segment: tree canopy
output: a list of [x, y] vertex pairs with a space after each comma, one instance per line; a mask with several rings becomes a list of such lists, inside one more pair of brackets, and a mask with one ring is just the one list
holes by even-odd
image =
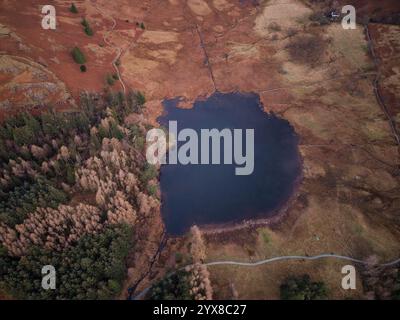
[[289, 277], [282, 283], [280, 287], [280, 291], [281, 299], [286, 300], [319, 300], [327, 298], [327, 289], [325, 283], [321, 282], [313, 282], [309, 275], [304, 275], [297, 277]]

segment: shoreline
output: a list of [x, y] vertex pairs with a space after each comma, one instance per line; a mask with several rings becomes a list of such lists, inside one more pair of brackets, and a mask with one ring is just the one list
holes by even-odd
[[[300, 151], [300, 135], [296, 132], [294, 127], [289, 120], [282, 116], [265, 110], [264, 105], [261, 99], [260, 93], [255, 91], [245, 92], [237, 90], [226, 92], [217, 91], [207, 96], [209, 97], [216, 93], [225, 94], [238, 93], [245, 96], [252, 95], [256, 96], [260, 110], [267, 116], [274, 116], [279, 119], [286, 121], [293, 130], [298, 140], [297, 142], [298, 152], [298, 160], [300, 168], [300, 172], [293, 184], [291, 193], [287, 200], [278, 205], [278, 208], [270, 211], [264, 212], [258, 217], [222, 223], [215, 223], [199, 225], [193, 224], [192, 226], [196, 225], [204, 235], [214, 235], [223, 234], [229, 232], [266, 226], [275, 226], [281, 222], [287, 215], [289, 210], [293, 205], [301, 194], [299, 190], [304, 179], [304, 174], [303, 170], [304, 166], [304, 160]], [[168, 112], [168, 108], [165, 103], [171, 102], [175, 108], [179, 108], [180, 100], [181, 97], [176, 97], [172, 99], [165, 99], [163, 102], [163, 111], [162, 116], [158, 117], [156, 121], [160, 124], [160, 118], [165, 116]], [[190, 230], [190, 226], [183, 234], [167, 234], [167, 237], [171, 239], [180, 239], [186, 236]], [[189, 109], [192, 109], [197, 101], [202, 101], [207, 99], [207, 97], [203, 97], [194, 101]], [[165, 225], [163, 213], [160, 211], [164, 225]], [[160, 176], [159, 182], [160, 184], [161, 177]], [[162, 206], [162, 199], [161, 201], [161, 208]]]
[[[245, 219], [238, 222], [231, 222], [211, 224], [199, 225], [193, 224], [199, 228], [203, 235], [207, 236], [220, 235], [230, 232], [246, 229], [250, 229], [267, 226], [271, 226], [272, 227], [278, 225], [288, 214], [290, 209], [295, 203], [301, 194], [301, 186], [304, 180], [304, 175], [302, 170], [301, 173], [295, 181], [293, 185], [293, 190], [288, 200], [284, 202], [280, 208], [263, 214], [264, 215], [273, 213], [270, 217], [261, 218]], [[183, 239], [190, 232], [190, 227], [186, 232], [180, 235], [167, 234], [166, 236], [170, 239]], [[303, 168], [303, 159], [300, 155], [300, 160], [301, 168]]]
[[[300, 189], [304, 178], [303, 171], [296, 180], [294, 184], [292, 193], [288, 200], [284, 202], [280, 208], [272, 211], [268, 212], [269, 214], [274, 213], [270, 217], [261, 218], [246, 219], [239, 222], [230, 222], [218, 224], [197, 225], [203, 234], [207, 236], [217, 235], [224, 234], [228, 232], [236, 231], [246, 229], [246, 228], [250, 229], [267, 226], [275, 226], [281, 222], [288, 214], [290, 209], [294, 204], [297, 200], [301, 194]], [[303, 164], [303, 160], [301, 157], [301, 165]], [[181, 236], [177, 236], [178, 238], [185, 236], [185, 234]]]

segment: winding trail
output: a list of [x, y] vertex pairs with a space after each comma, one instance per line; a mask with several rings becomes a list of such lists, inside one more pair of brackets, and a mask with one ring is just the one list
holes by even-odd
[[[370, 265], [370, 263], [366, 261], [346, 256], [334, 254], [321, 254], [314, 256], [301, 256], [297, 255], [281, 256], [265, 259], [259, 261], [253, 262], [227, 261], [217, 261], [205, 263], [202, 265], [209, 266], [217, 266], [228, 265], [246, 267], [255, 267], [280, 261], [296, 260], [311, 261], [330, 258], [348, 261], [362, 265]], [[368, 25], [365, 26], [368, 41], [372, 56], [378, 71], [377, 77], [374, 82], [374, 89], [378, 102], [389, 121], [391, 128], [397, 144], [400, 144], [400, 138], [397, 129], [379, 92], [378, 85], [380, 76], [379, 71], [379, 63], [375, 54], [368, 27]], [[113, 59], [112, 64], [117, 74], [124, 92], [126, 94], [126, 86], [117, 64], [123, 54], [123, 48], [114, 45], [108, 38], [110, 33], [114, 31], [117, 25], [117, 21], [112, 17], [103, 13], [96, 4], [92, 0], [92, 4], [97, 11], [103, 16], [111, 20], [113, 24], [111, 28], [104, 34], [103, 39], [106, 44], [111, 47], [116, 49], [116, 57]], [[200, 39], [201, 46], [205, 54], [207, 66], [209, 69], [211, 77], [215, 90], [217, 90], [215, 81], [209, 59], [201, 33], [197, 24], [196, 25], [196, 30]], [[151, 288], [152, 286], [147, 287], [131, 299], [131, 296], [143, 278], [140, 279], [140, 280], [128, 289], [130, 299], [138, 300], [144, 297]], [[389, 262], [376, 265], [382, 267], [391, 267], [400, 264], [400, 258]], [[167, 277], [192, 265], [186, 265], [166, 275]], [[275, 89], [264, 90], [263, 92], [280, 90], [285, 88], [273, 88]], [[136, 39], [136, 37], [127, 48], [129, 49]]]
[[124, 94], [126, 94], [126, 86], [123, 79], [120, 71], [118, 67], [117, 62], [120, 58], [123, 52], [122, 48], [120, 47], [115, 46], [108, 38], [109, 34], [113, 31], [114, 31], [117, 25], [117, 23], [115, 19], [111, 16], [104, 14], [97, 5], [92, 0], [92, 4], [95, 9], [103, 16], [111, 20], [113, 24], [111, 28], [103, 35], [103, 40], [108, 46], [113, 47], [115, 48], [117, 53], [116, 57], [112, 60], [112, 65], [116, 72], [118, 76], [118, 78], [122, 86]]
[[[326, 258], [335, 258], [349, 261], [363, 265], [369, 265], [370, 263], [366, 261], [346, 256], [339, 255], [333, 254], [320, 254], [322, 255], [310, 256], [295, 256], [297, 255], [289, 256], [283, 256], [266, 259], [255, 262], [247, 262], [225, 261], [217, 261], [203, 264], [206, 266], [225, 265], [247, 266], [252, 267], [267, 264], [273, 262], [281, 261], [286, 260], [316, 260]], [[377, 265], [383, 267], [387, 267], [395, 265], [400, 263], [400, 258], [393, 261], [386, 263]]]
[[[271, 263], [280, 261], [291, 260], [305, 260], [310, 261], [329, 258], [334, 258], [342, 260], [348, 261], [362, 265], [368, 265], [372, 264], [366, 261], [354, 258], [347, 256], [332, 254], [322, 254], [314, 256], [300, 256], [296, 255], [282, 256], [270, 258], [254, 262], [223, 261], [216, 261], [202, 264], [208, 266], [228, 265], [248, 267], [254, 267]], [[400, 263], [400, 258], [386, 263], [375, 265], [381, 267], [389, 267], [394, 266]], [[142, 291], [133, 298], [133, 300], [138, 300], [144, 297], [153, 286], [149, 286]], [[175, 273], [193, 265], [186, 265], [166, 275], [165, 277], [169, 277]]]

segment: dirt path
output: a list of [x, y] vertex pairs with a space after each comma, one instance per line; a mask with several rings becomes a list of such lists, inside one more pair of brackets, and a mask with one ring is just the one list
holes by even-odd
[[[345, 260], [349, 261], [363, 265], [369, 265], [370, 263], [363, 260], [358, 259], [346, 256], [339, 255], [333, 254], [323, 254], [315, 256], [283, 256], [271, 258], [254, 262], [247, 262], [225, 261], [217, 261], [203, 264], [207, 266], [224, 265], [231, 265], [242, 266], [253, 267], [270, 263], [278, 261], [289, 260], [316, 260], [326, 258], [336, 258], [341, 260]], [[378, 264], [382, 267], [387, 267], [395, 265], [400, 263], [400, 258], [384, 264]]]
[[[351, 262], [363, 265], [370, 265], [370, 263], [366, 261], [354, 258], [347, 256], [338, 255], [334, 254], [322, 254], [314, 256], [299, 256], [295, 255], [289, 256], [281, 256], [262, 260], [254, 262], [223, 261], [216, 261], [203, 264], [206, 266], [229, 265], [237, 266], [250, 267], [254, 267], [271, 263], [279, 261], [294, 260], [306, 260], [310, 261], [315, 260], [330, 258], [334, 258]], [[142, 291], [133, 298], [133, 300], [138, 300], [144, 297], [148, 292], [151, 288], [151, 285]], [[388, 267], [393, 266], [400, 263], [400, 258], [386, 263], [376, 265], [382, 267]], [[180, 271], [193, 265], [188, 265], [183, 267], [182, 267], [177, 270], [170, 273], [166, 277], [173, 275], [176, 271]]]
[[116, 72], [119, 80], [123, 89], [124, 94], [126, 94], [126, 86], [123, 79], [117, 63], [120, 59], [123, 52], [122, 48], [120, 47], [115, 46], [111, 41], [109, 41], [108, 37], [111, 32], [115, 30], [117, 24], [116, 20], [112, 17], [103, 13], [99, 8], [93, 1], [92, 4], [97, 11], [103, 16], [107, 19], [111, 20], [113, 24], [111, 28], [105, 33], [103, 37], [103, 41], [109, 46], [115, 48], [117, 53], [115, 58], [113, 59], [112, 64], [112, 65]]

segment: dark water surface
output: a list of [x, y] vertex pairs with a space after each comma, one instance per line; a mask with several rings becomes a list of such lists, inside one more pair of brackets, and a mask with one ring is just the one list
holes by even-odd
[[167, 230], [170, 234], [180, 235], [187, 231], [193, 224], [204, 225], [238, 222], [246, 219], [271, 217], [288, 201], [294, 190], [294, 187], [301, 173], [301, 162], [298, 150], [298, 138], [293, 129], [287, 121], [280, 119], [273, 115], [263, 112], [259, 97], [255, 94], [230, 93], [228, 94], [216, 93], [204, 101], [196, 101], [192, 109], [181, 109], [177, 107], [178, 99], [164, 100], [165, 114], [157, 120], [160, 124], [167, 127], [169, 121], [177, 121], [178, 129], [190, 128], [195, 130], [200, 135], [200, 129], [250, 129], [254, 129], [255, 137], [254, 141], [255, 149], [254, 170], [253, 174], [246, 176], [235, 175], [236, 164], [228, 165], [175, 165], [170, 164], [161, 166], [162, 213]]

